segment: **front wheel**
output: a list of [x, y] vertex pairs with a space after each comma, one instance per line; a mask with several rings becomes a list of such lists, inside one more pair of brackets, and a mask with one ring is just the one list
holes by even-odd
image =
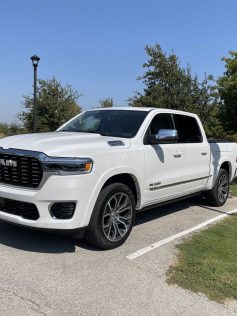
[[210, 205], [215, 206], [220, 206], [224, 205], [228, 197], [229, 193], [229, 176], [228, 172], [224, 169], [220, 169], [219, 173], [214, 186], [210, 191], [205, 192], [205, 195], [207, 200]]
[[109, 185], [102, 190], [96, 202], [86, 235], [87, 240], [94, 245], [103, 249], [112, 249], [119, 246], [128, 238], [135, 220], [135, 201], [134, 196], [130, 188], [123, 184], [119, 183], [115, 183], [110, 185]]

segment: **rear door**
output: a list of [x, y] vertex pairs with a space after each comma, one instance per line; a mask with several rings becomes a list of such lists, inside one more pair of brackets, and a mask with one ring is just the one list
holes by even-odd
[[206, 139], [203, 135], [197, 120], [194, 116], [178, 114], [173, 115], [175, 127], [178, 133], [179, 141], [179, 146], [178, 151], [180, 152], [182, 159], [182, 170], [180, 178], [183, 183], [182, 188], [184, 193], [189, 193], [200, 190], [205, 187], [206, 184], [209, 177], [210, 151], [210, 147]]

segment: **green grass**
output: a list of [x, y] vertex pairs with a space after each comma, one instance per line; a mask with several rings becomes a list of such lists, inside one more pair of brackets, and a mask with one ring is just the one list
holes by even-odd
[[231, 185], [231, 189], [233, 196], [236, 196], [237, 198], [237, 184], [235, 181], [235, 183]]
[[223, 303], [228, 298], [233, 299], [237, 299], [237, 216], [231, 214], [231, 216], [215, 225], [195, 235], [189, 240], [178, 246], [178, 255], [176, 264], [170, 267], [167, 273], [167, 280], [169, 284], [177, 283], [180, 287], [196, 292], [199, 292], [203, 293], [213, 300]]

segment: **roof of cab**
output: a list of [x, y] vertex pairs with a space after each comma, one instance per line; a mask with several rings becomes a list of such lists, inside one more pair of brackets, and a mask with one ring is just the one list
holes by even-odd
[[100, 108], [91, 109], [88, 111], [95, 110], [104, 110], [102, 111], [111, 110], [122, 110], [139, 111], [143, 111], [148, 112], [154, 110], [155, 110], [162, 113], [164, 112], [167, 113], [186, 114], [196, 116], [194, 113], [177, 110], [171, 109], [161, 108], [143, 107], [134, 107], [130, 106], [132, 107], [118, 107]]
[[103, 108], [99, 108], [89, 109], [92, 110], [124, 110], [139, 111], [145, 111], [147, 112], [155, 109], [156, 108], [142, 107], [131, 107], [127, 106], [129, 107], [113, 107]]

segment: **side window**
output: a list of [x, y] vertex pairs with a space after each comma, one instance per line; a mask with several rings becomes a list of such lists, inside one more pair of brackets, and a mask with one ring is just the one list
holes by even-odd
[[155, 116], [150, 124], [150, 125], [147, 132], [148, 135], [157, 135], [160, 129], [174, 129], [171, 116], [168, 114], [159, 114]]
[[198, 124], [195, 118], [190, 116], [180, 115], [176, 114], [178, 115], [173, 115], [175, 126], [176, 129], [178, 133], [179, 141], [183, 143], [197, 143], [202, 142], [202, 135]]

